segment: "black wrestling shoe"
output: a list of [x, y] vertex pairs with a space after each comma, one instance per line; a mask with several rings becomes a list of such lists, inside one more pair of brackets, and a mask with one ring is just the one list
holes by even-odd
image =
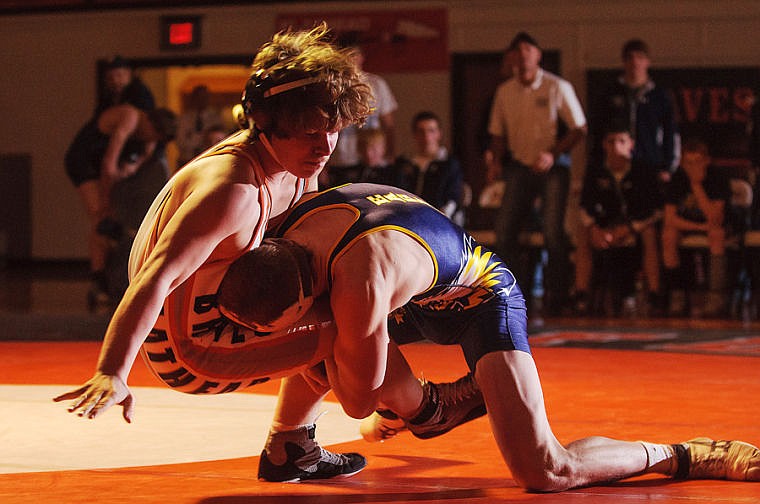
[[[315, 424], [295, 430], [275, 433], [271, 433], [266, 446], [261, 455], [258, 473], [258, 479], [273, 482], [295, 482], [299, 481], [349, 477], [361, 471], [366, 465], [366, 459], [358, 453], [337, 454], [321, 448], [315, 440]], [[279, 451], [285, 455], [285, 460], [280, 464], [274, 463], [272, 455], [272, 451]]]

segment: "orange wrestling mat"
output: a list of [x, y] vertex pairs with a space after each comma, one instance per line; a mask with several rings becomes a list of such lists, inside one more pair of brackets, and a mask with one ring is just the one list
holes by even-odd
[[[717, 481], [675, 481], [651, 475], [614, 484], [548, 495], [527, 493], [515, 485], [498, 451], [484, 417], [438, 438], [421, 442], [407, 433], [385, 443], [369, 444], [358, 438], [358, 422], [345, 416], [334, 402], [324, 406], [329, 413], [319, 420], [317, 434], [322, 443], [337, 451], [358, 451], [368, 456], [368, 468], [352, 478], [318, 483], [280, 484], [259, 482], [256, 477], [258, 458], [271, 417], [277, 383], [266, 383], [243, 392], [217, 397], [186, 396], [163, 388], [138, 361], [129, 381], [137, 397], [134, 424], [126, 424], [115, 409], [93, 422], [68, 415], [63, 404], [53, 403], [49, 398], [90, 377], [100, 344], [93, 342], [0, 342], [0, 503], [155, 503], [178, 504], [307, 503], [508, 503], [512, 502], [571, 503], [760, 503], [760, 484]], [[543, 382], [550, 421], [559, 439], [565, 442], [591, 435], [674, 443], [698, 436], [737, 438], [759, 444], [760, 375], [757, 357], [700, 353], [684, 353], [538, 346], [533, 350]], [[403, 348], [415, 371], [434, 381], [455, 379], [466, 371], [458, 349], [417, 343]]]

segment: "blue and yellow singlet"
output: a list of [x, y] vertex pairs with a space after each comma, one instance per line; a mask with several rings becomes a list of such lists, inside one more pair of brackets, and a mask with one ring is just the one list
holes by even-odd
[[433, 311], [466, 311], [496, 297], [508, 298], [522, 295], [512, 273], [494, 253], [478, 243], [461, 228], [449, 220], [446, 216], [417, 196], [395, 187], [371, 184], [350, 184], [327, 190], [309, 199], [302, 200], [292, 209], [276, 231], [277, 236], [281, 236], [304, 219], [322, 211], [338, 208], [348, 209], [354, 212], [356, 219], [334, 246], [327, 263], [327, 279], [332, 278], [332, 264], [355, 242], [368, 234], [389, 229], [398, 231], [415, 239], [428, 251], [434, 264], [436, 277], [428, 290], [414, 297], [411, 302], [420, 307]]

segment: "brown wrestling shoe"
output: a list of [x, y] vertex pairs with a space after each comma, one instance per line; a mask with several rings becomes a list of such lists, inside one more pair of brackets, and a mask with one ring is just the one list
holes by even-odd
[[[486, 411], [484, 400], [471, 372], [454, 382], [438, 384], [421, 380], [426, 405], [416, 419], [404, 419], [389, 410], [378, 410], [361, 422], [360, 431], [365, 440], [371, 442], [384, 441], [407, 429], [415, 436], [422, 439], [437, 437], [462, 424], [484, 415]], [[426, 418], [421, 421], [416, 420], [421, 416]]]
[[722, 479], [738, 481], [760, 481], [760, 449], [748, 443], [734, 440], [729, 441], [721, 440], [717, 441], [707, 438], [695, 438], [684, 443], [673, 445], [679, 463], [679, 467], [675, 477], [681, 479]]

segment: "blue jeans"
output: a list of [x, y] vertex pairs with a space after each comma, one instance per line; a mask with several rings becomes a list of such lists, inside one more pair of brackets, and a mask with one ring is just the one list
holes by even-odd
[[529, 221], [536, 197], [542, 196], [541, 214], [542, 228], [548, 259], [544, 276], [545, 290], [549, 303], [563, 303], [568, 293], [569, 275], [568, 241], [564, 229], [564, 223], [570, 180], [569, 166], [556, 164], [547, 173], [539, 174], [533, 172], [528, 166], [512, 161], [504, 170], [505, 190], [502, 204], [496, 216], [495, 226], [496, 238], [496, 251], [514, 272], [519, 282], [523, 282], [523, 292], [530, 292], [530, 283], [532, 276], [532, 267], [525, 258], [518, 239], [520, 233]]

